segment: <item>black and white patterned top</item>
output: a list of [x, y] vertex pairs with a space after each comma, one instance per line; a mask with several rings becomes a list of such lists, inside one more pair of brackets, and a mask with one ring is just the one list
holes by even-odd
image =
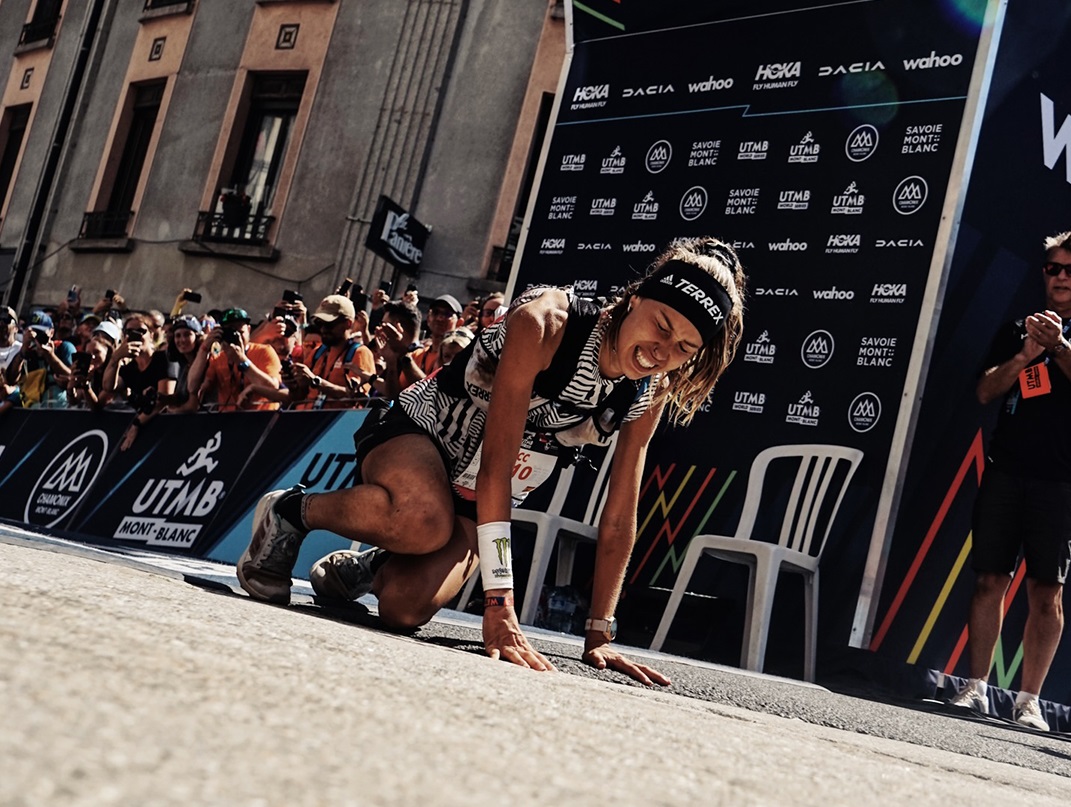
[[[597, 308], [589, 301], [581, 300], [567, 287], [570, 308], [566, 331], [550, 368], [537, 377], [530, 403], [522, 450], [549, 444], [568, 448], [591, 444], [606, 445], [619, 424], [639, 418], [650, 406], [660, 375], [636, 383], [623, 377], [610, 379], [599, 372], [599, 354], [605, 329], [599, 326]], [[456, 486], [471, 482], [473, 463], [478, 461], [495, 372], [506, 339], [507, 321], [505, 316], [489, 327], [446, 367], [403, 391], [398, 401], [406, 413], [438, 442], [451, 462], [450, 475]], [[511, 309], [539, 297], [549, 289], [542, 287], [529, 290], [516, 299]], [[609, 401], [626, 401], [627, 410], [623, 418], [607, 407]], [[610, 396], [621, 384], [628, 385], [612, 400]]]

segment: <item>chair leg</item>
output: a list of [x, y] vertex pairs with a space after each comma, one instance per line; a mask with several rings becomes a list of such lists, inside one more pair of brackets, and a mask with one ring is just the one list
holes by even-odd
[[692, 542], [686, 551], [685, 557], [675, 583], [661, 621], [650, 646], [651, 650], [660, 651], [667, 636], [668, 632], [698, 561], [703, 552], [702, 548]]
[[817, 613], [819, 586], [819, 576], [817, 568], [813, 575], [804, 573], [805, 621], [804, 658], [804, 680], [814, 683], [816, 670]]
[[744, 638], [745, 646], [743, 657], [743, 666], [748, 670], [760, 672], [764, 669], [764, 660], [774, 597], [779, 569], [779, 564], [766, 562], [759, 560], [754, 575], [754, 584], [751, 588], [753, 595], [747, 604], [748, 612], [747, 620], [749, 628]]
[[520, 624], [532, 625], [537, 612], [540, 595], [549, 565], [555, 535], [549, 530], [540, 525], [536, 531], [533, 553], [533, 558], [519, 619]]
[[464, 611], [471, 598], [476, 585], [480, 577], [480, 569], [477, 567], [466, 582], [463, 588], [457, 604], [457, 610]]
[[555, 582], [557, 586], [571, 585], [575, 559], [577, 540], [563, 533], [559, 533], [557, 558], [556, 577]]

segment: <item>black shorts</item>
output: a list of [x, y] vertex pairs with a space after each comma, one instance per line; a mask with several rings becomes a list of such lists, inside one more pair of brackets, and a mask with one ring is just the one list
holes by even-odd
[[[428, 432], [413, 421], [400, 405], [396, 404], [388, 408], [374, 408], [370, 410], [358, 430], [354, 433], [355, 461], [357, 471], [356, 480], [358, 484], [362, 483], [361, 468], [365, 459], [373, 449], [399, 436], [411, 434], [423, 435], [429, 438], [438, 451], [449, 479], [450, 473], [450, 461], [441, 447]], [[455, 515], [476, 521], [476, 502], [461, 498], [451, 486]]]
[[1026, 563], [1028, 577], [1041, 583], [1064, 584], [1071, 561], [1071, 483], [1016, 477], [990, 466], [986, 468], [974, 509], [973, 522], [972, 568], [978, 573], [1013, 574], [1021, 550]]

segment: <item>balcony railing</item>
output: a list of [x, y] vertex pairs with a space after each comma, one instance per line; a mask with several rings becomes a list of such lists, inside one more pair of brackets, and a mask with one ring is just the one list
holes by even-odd
[[43, 21], [27, 23], [23, 26], [19, 41], [20, 46], [43, 41], [47, 41], [51, 47], [59, 19], [58, 15], [55, 18]]
[[144, 10], [146, 11], [164, 8], [181, 5], [188, 6], [191, 4], [191, 0], [145, 0]]
[[132, 211], [118, 212], [110, 211], [84, 213], [81, 230], [79, 234], [79, 239], [113, 239], [126, 237], [130, 219], [133, 215]]
[[197, 228], [194, 237], [196, 241], [254, 245], [266, 244], [268, 231], [276, 217], [242, 212], [202, 212], [198, 214]]

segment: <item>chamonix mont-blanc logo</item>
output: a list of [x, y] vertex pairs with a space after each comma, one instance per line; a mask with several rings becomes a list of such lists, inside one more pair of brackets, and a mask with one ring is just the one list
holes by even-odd
[[911, 215], [919, 210], [924, 204], [928, 196], [928, 186], [925, 180], [919, 176], [909, 176], [902, 180], [898, 185], [893, 194], [893, 205], [895, 210], [902, 215]]
[[679, 210], [681, 217], [687, 221], [693, 221], [698, 218], [705, 210], [707, 205], [708, 199], [707, 191], [701, 186], [693, 186], [687, 190], [680, 201]]
[[650, 173], [655, 174], [659, 173], [667, 167], [672, 157], [672, 146], [667, 140], [660, 140], [652, 144], [647, 153], [645, 161], [646, 168]]
[[71, 514], [94, 483], [108, 454], [109, 444], [108, 436], [102, 430], [92, 430], [77, 437], [60, 450], [39, 477], [27, 500], [23, 519], [28, 523], [48, 527], [54, 526]]
[[833, 337], [827, 330], [816, 330], [806, 337], [801, 347], [801, 358], [805, 366], [811, 369], [819, 369], [829, 362], [833, 354], [835, 345]]
[[878, 130], [872, 124], [862, 124], [854, 129], [849, 135], [845, 144], [845, 151], [848, 158], [854, 162], [863, 162], [874, 154], [877, 148], [879, 140]]
[[875, 393], [867, 391], [856, 396], [851, 403], [848, 410], [848, 419], [850, 427], [858, 433], [864, 433], [869, 431], [877, 425], [882, 411], [881, 400]]

